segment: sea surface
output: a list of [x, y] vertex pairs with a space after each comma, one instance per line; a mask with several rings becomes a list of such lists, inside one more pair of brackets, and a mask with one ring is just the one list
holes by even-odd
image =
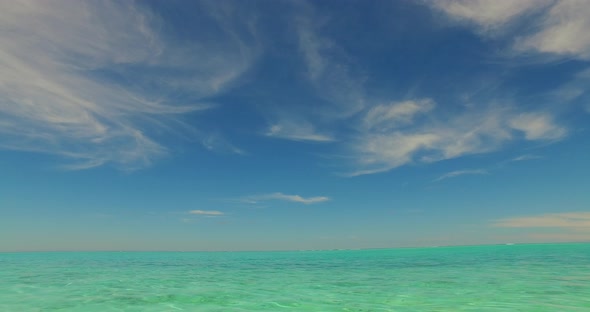
[[126, 252], [0, 253], [0, 311], [15, 312], [40, 311], [286, 311], [553, 311], [590, 311], [590, 244], [541, 244], [537, 245], [511, 245], [398, 249], [277, 252]]

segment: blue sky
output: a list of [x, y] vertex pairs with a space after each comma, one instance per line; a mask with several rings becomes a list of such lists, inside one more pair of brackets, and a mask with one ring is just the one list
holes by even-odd
[[0, 2], [0, 251], [45, 250], [253, 250], [363, 248], [492, 243], [590, 241], [589, 143], [590, 99], [590, 2], [581, 0], [461, 1], [58, 1]]

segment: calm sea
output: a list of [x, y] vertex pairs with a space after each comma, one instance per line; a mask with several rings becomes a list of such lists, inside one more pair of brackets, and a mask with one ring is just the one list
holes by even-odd
[[346, 311], [590, 311], [590, 244], [548, 244], [544, 245], [514, 245], [344, 251], [258, 252], [102, 252], [80, 253], [0, 253], [0, 311], [16, 312], [39, 311]]

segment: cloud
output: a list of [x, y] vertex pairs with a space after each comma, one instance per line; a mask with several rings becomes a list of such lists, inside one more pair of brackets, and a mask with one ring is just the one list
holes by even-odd
[[509, 161], [514, 162], [532, 160], [536, 159], [540, 159], [544, 158], [542, 156], [527, 154], [510, 159]]
[[304, 61], [308, 80], [320, 97], [326, 101], [324, 109], [317, 111], [320, 113], [335, 119], [339, 119], [349, 117], [363, 109], [365, 105], [362, 74], [356, 73], [348, 61], [348, 55], [336, 43], [326, 37], [321, 35], [319, 19], [308, 7], [295, 21], [299, 50]]
[[414, 155], [422, 150], [430, 149], [440, 138], [436, 134], [430, 133], [417, 133], [409, 134], [398, 132], [386, 135], [378, 134], [370, 134], [361, 139], [356, 148], [359, 154], [358, 159], [359, 165], [366, 168], [351, 173], [352, 176], [362, 175], [376, 173], [386, 171], [406, 164], [412, 162]]
[[490, 173], [486, 170], [482, 169], [477, 169], [473, 170], [463, 170], [453, 171], [445, 174], [434, 180], [433, 182], [437, 182], [445, 179], [452, 178], [464, 175], [486, 175]]
[[488, 169], [461, 170], [449, 172], [445, 174], [432, 181], [434, 182], [438, 182], [445, 179], [452, 178], [463, 175], [485, 175], [490, 174], [491, 170], [496, 170], [504, 167], [507, 163], [514, 162], [518, 162], [532, 160], [537, 159], [541, 159], [544, 157], [530, 154], [525, 154], [499, 163], [494, 167], [488, 170]]
[[367, 129], [388, 130], [409, 124], [417, 114], [424, 113], [430, 111], [435, 107], [434, 102], [430, 99], [418, 99], [420, 100], [398, 102], [394, 102], [387, 105], [378, 105], [369, 109], [365, 115], [363, 122]]
[[526, 140], [552, 140], [561, 138], [567, 134], [566, 130], [562, 127], [557, 126], [553, 121], [551, 115], [540, 113], [526, 113], [513, 117], [508, 124], [514, 129], [524, 132]]
[[220, 216], [226, 214], [222, 212], [214, 210], [192, 210], [187, 213], [197, 215], [214, 216]]
[[552, 2], [551, 0], [531, 0], [509, 1], [479, 0], [442, 0], [438, 1], [429, 2], [429, 4], [444, 12], [454, 19], [471, 22], [479, 26], [485, 30], [493, 30], [503, 26], [507, 23], [516, 18], [537, 9], [543, 8]]
[[297, 141], [324, 142], [330, 142], [335, 141], [333, 137], [323, 134], [317, 133], [312, 125], [304, 122], [300, 123], [288, 122], [284, 122], [280, 124], [275, 124], [271, 126], [265, 134], [266, 136], [285, 139]]
[[[514, 43], [513, 47], [515, 52], [525, 52], [530, 51], [568, 57], [572, 57], [586, 60], [590, 58], [590, 34], [586, 31], [590, 26], [590, 21], [587, 17], [590, 13], [590, 2], [583, 0], [532, 0], [510, 1], [475, 0], [445, 0], [428, 2], [428, 4], [443, 12], [453, 19], [470, 23], [476, 25], [479, 32], [485, 36], [496, 35], [498, 31], [503, 30], [502, 34], [510, 39]], [[521, 22], [520, 27], [513, 27], [507, 30], [507, 26], [517, 22]]]
[[577, 57], [583, 59], [590, 59], [590, 35], [587, 30], [590, 28], [590, 2], [583, 0], [562, 0], [556, 2], [546, 14], [542, 17], [538, 27], [540, 30], [532, 35], [524, 36], [518, 41], [516, 47], [523, 50], [533, 50], [544, 53], [550, 53], [560, 55]]
[[586, 233], [532, 233], [527, 235], [527, 237], [544, 242], [590, 242], [590, 232]]
[[322, 29], [325, 24], [326, 17], [317, 13], [313, 5], [305, 2], [298, 2], [293, 4], [292, 16], [289, 21], [289, 29], [292, 33], [293, 37], [286, 38], [296, 44], [295, 56], [297, 61], [301, 62], [300, 71], [296, 73], [298, 77], [304, 78], [293, 85], [305, 89], [304, 99], [290, 105], [286, 105], [289, 101], [278, 100], [286, 104], [269, 107], [265, 107], [263, 114], [268, 115], [268, 128], [261, 133], [265, 136], [289, 140], [307, 142], [331, 142], [336, 140], [332, 132], [326, 132], [325, 129], [345, 120], [362, 111], [366, 105], [363, 87], [364, 77], [358, 67], [353, 66], [350, 55], [337, 42], [326, 36]]
[[428, 110], [428, 122], [416, 122], [410, 123], [403, 128], [389, 127], [370, 128], [359, 134], [352, 144], [358, 169], [349, 174], [353, 176], [387, 171], [401, 166], [413, 163], [429, 163], [474, 154], [491, 152], [499, 149], [504, 143], [518, 139], [517, 132], [523, 132], [526, 140], [533, 141], [562, 139], [567, 133], [566, 129], [555, 124], [551, 115], [539, 112], [519, 113], [509, 108], [490, 107], [486, 109], [478, 108], [469, 108], [461, 113], [448, 117], [437, 116], [435, 111]]
[[533, 239], [536, 241], [548, 242], [552, 241], [557, 242], [590, 241], [590, 212], [566, 212], [562, 213], [551, 213], [528, 216], [515, 217], [497, 220], [492, 222], [492, 226], [503, 228], [513, 228], [526, 229], [529, 233], [523, 233], [524, 238]]
[[[299, 48], [307, 69], [307, 78], [320, 96], [341, 111], [326, 115], [318, 119], [328, 125], [340, 125], [347, 123], [345, 129], [353, 132], [339, 133], [343, 141], [349, 142], [355, 169], [347, 175], [354, 176], [382, 172], [413, 163], [428, 163], [475, 154], [496, 151], [508, 142], [520, 140], [519, 133], [528, 141], [551, 140], [561, 139], [567, 135], [567, 128], [557, 125], [551, 113], [540, 111], [519, 111], [512, 105], [499, 106], [473, 105], [446, 117], [444, 110], [437, 111], [437, 105], [432, 98], [417, 98], [384, 103], [367, 96], [364, 90], [365, 75], [353, 73], [353, 63], [340, 46], [322, 34], [322, 20], [312, 19], [313, 12], [306, 11], [306, 15], [297, 19], [296, 28], [299, 38]], [[453, 18], [480, 25], [485, 32], [500, 30], [514, 20], [526, 15], [528, 19], [534, 20], [552, 5], [552, 0], [524, 0], [520, 1], [438, 1], [429, 3]], [[266, 134], [272, 136], [302, 140], [326, 141], [329, 137], [317, 133], [316, 128], [304, 122], [299, 129], [293, 126], [296, 122], [289, 124], [275, 123]]]
[[242, 155], [247, 155], [247, 152], [235, 146], [227, 140], [222, 136], [216, 133], [212, 133], [207, 135], [202, 136], [201, 143], [206, 149], [210, 151], [214, 151], [220, 153], [228, 153]]
[[[77, 2], [57, 1], [21, 1], [12, 3], [0, 2], [0, 126], [0, 148], [53, 154], [71, 159], [71, 163], [63, 167], [71, 169], [86, 169], [109, 163], [128, 169], [144, 167], [168, 153], [168, 149], [158, 142], [162, 133], [174, 133], [175, 129], [186, 128], [179, 116], [213, 107], [200, 99], [220, 93], [248, 68], [255, 56], [255, 52], [244, 48], [241, 41], [220, 32], [217, 42], [199, 41], [181, 47], [158, 31], [163, 23], [161, 19], [146, 8], [133, 2], [105, 1]], [[191, 99], [179, 101], [168, 95], [178, 98]]]
[[498, 220], [493, 223], [493, 226], [498, 227], [521, 228], [557, 228], [586, 230], [590, 229], [590, 212], [567, 212], [565, 213], [554, 213], [531, 216], [517, 217]]
[[263, 195], [250, 196], [242, 199], [241, 201], [252, 204], [258, 203], [263, 201], [274, 200], [278, 200], [306, 204], [304, 205], [319, 203], [329, 201], [331, 198], [323, 196], [309, 197], [306, 198], [299, 195], [289, 195], [278, 192], [278, 193], [267, 194]]
[[326, 36], [323, 31], [325, 16], [316, 13], [312, 5], [299, 1], [295, 6], [295, 13], [290, 22], [297, 47], [297, 55], [302, 64], [302, 71], [300, 75], [304, 78], [302, 85], [310, 90], [310, 99], [295, 107], [286, 107], [272, 108], [277, 111], [269, 123], [270, 127], [263, 135], [278, 138], [298, 141], [321, 142], [336, 141], [332, 134], [318, 131], [327, 126], [332, 126], [337, 123], [347, 119], [362, 111], [366, 105], [363, 83], [365, 79], [361, 70], [350, 62], [351, 56], [335, 41]]
[[590, 95], [590, 90], [588, 87], [590, 84], [590, 68], [587, 67], [574, 74], [572, 78], [551, 92], [550, 94], [555, 102], [562, 103], [567, 103], [576, 102], [582, 104], [586, 108], [590, 107], [588, 106]]

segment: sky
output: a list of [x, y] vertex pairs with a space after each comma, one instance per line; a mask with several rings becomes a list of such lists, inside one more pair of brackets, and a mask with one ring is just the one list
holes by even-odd
[[472, 0], [288, 1], [284, 0], [220, 1], [115, 1], [21, 0], [0, 2], [0, 251], [141, 250], [177, 250], [190, 251], [376, 248], [453, 245], [590, 241], [590, 32], [590, 0]]

